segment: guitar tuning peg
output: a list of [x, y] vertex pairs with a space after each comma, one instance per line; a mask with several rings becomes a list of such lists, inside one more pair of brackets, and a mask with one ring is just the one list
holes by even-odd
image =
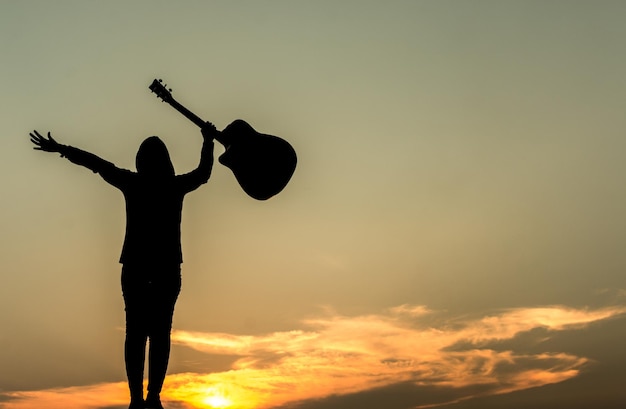
[[161, 83], [162, 83], [163, 80], [162, 79], [158, 79], [158, 82]]
[[172, 92], [172, 89], [170, 87], [169, 92]]

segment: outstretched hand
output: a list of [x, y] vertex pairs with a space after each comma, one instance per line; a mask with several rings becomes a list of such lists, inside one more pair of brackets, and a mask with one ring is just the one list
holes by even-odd
[[201, 132], [205, 140], [209, 140], [211, 141], [215, 138], [218, 133], [218, 132], [215, 126], [210, 122], [206, 122], [204, 126], [201, 128]]
[[50, 132], [48, 132], [47, 137], [42, 136], [39, 132], [35, 130], [29, 134], [31, 142], [35, 145], [34, 150], [40, 150], [48, 152], [60, 152], [62, 145], [57, 142], [57, 141], [53, 139]]

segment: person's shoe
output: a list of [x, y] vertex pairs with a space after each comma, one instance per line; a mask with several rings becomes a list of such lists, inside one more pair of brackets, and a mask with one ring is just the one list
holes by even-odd
[[145, 409], [145, 403], [142, 398], [142, 400], [134, 400], [136, 401], [131, 400], [130, 404], [128, 409]]
[[144, 407], [146, 409], [164, 409], [161, 402], [159, 397], [153, 398], [150, 397], [146, 399]]

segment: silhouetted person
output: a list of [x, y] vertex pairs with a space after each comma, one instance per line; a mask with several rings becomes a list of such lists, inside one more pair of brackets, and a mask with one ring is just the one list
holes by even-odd
[[[213, 163], [213, 138], [217, 131], [212, 124], [208, 123], [201, 129], [204, 140], [199, 166], [188, 174], [176, 175], [166, 146], [158, 137], [152, 136], [143, 141], [136, 155], [136, 172], [119, 168], [95, 155], [73, 147], [60, 144], [54, 140], [49, 131], [47, 139], [36, 131], [29, 133], [36, 149], [48, 152], [57, 152], [74, 163], [88, 168], [102, 177], [106, 181], [123, 192], [126, 208], [126, 232], [120, 260], [122, 267], [121, 281], [126, 315], [125, 361], [131, 399], [129, 409], [162, 409], [160, 394], [167, 369], [170, 349], [170, 335], [175, 304], [181, 287], [181, 270], [182, 256], [180, 236], [181, 215], [184, 196], [209, 180]], [[149, 338], [148, 394], [144, 403], [143, 396], [143, 379], [146, 343]]]

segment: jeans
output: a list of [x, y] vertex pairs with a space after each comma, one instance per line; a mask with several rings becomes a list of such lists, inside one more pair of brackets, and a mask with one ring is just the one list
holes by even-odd
[[125, 361], [128, 380], [131, 397], [131, 401], [143, 399], [143, 380], [146, 344], [149, 338], [148, 375], [148, 396], [158, 397], [162, 388], [168, 365], [170, 349], [170, 337], [174, 307], [181, 288], [181, 273], [180, 264], [123, 264], [121, 279], [126, 318]]

